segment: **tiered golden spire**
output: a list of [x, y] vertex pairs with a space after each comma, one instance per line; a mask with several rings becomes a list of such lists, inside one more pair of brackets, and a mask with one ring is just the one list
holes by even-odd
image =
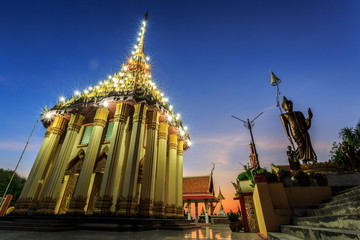
[[217, 199], [220, 200], [224, 200], [225, 199], [221, 192], [221, 189], [219, 185], [219, 193]]
[[[107, 107], [108, 103], [113, 100], [111, 98], [118, 97], [126, 99], [132, 98], [136, 101], [141, 100], [145, 100], [152, 104], [155, 100], [166, 114], [168, 122], [172, 123], [175, 126], [179, 126], [179, 135], [189, 140], [188, 130], [186, 126], [183, 126], [180, 113], [175, 113], [173, 107], [170, 103], [169, 99], [164, 94], [156, 85], [152, 78], [149, 61], [149, 57], [146, 57], [144, 53], [144, 40], [148, 18], [149, 18], [148, 13], [146, 12], [142, 21], [139, 34], [137, 39], [138, 43], [134, 45], [134, 50], [131, 55], [122, 66], [120, 71], [108, 76], [107, 78], [101, 81], [95, 86], [88, 87], [82, 91], [75, 91], [73, 96], [69, 100], [64, 97], [60, 97], [60, 101], [57, 102], [55, 106], [45, 110], [42, 115], [45, 120], [50, 121], [55, 112], [60, 111], [65, 111], [73, 108], [77, 109], [84, 106], [83, 104], [91, 104], [100, 105]], [[187, 140], [187, 147], [190, 147], [191, 142]]]
[[141, 27], [140, 38], [138, 38], [139, 41], [138, 46], [136, 50], [137, 51], [140, 53], [144, 53], [144, 38], [146, 29], [146, 25], [148, 18], [148, 13], [147, 11], [144, 15], [144, 19], [142, 23], [143, 26]]

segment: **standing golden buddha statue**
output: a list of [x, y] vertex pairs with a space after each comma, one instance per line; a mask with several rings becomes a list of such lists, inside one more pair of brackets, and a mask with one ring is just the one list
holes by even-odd
[[280, 115], [280, 117], [282, 122], [289, 141], [293, 144], [292, 140], [293, 138], [297, 145], [297, 147], [295, 150], [295, 154], [296, 158], [302, 160], [306, 165], [308, 161], [316, 162], [317, 157], [313, 149], [308, 131], [311, 126], [312, 113], [310, 107], [308, 110], [308, 117], [306, 120], [303, 114], [299, 111], [293, 111], [293, 105], [292, 101], [290, 101], [283, 97], [283, 101], [281, 105], [283, 109], [287, 112]]

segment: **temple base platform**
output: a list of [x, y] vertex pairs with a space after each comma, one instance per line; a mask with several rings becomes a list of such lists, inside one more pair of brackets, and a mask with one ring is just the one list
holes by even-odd
[[116, 231], [142, 231], [160, 229], [175, 229], [182, 230], [197, 227], [190, 223], [190, 221], [183, 219], [167, 219], [145, 218], [130, 218], [111, 216], [79, 216], [57, 215], [51, 216], [8, 216], [0, 217], [0, 230], [31, 231], [39, 231], [50, 232], [61, 231], [84, 230]]

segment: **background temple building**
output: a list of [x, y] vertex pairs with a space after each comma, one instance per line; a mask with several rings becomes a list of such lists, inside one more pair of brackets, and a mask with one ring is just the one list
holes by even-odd
[[[219, 201], [219, 199], [215, 197], [214, 185], [213, 180], [213, 170], [209, 175], [200, 176], [191, 176], [183, 178], [183, 198], [186, 203], [187, 211], [187, 219], [191, 220], [192, 203], [194, 203], [195, 209], [195, 222], [199, 222], [199, 203], [202, 204], [202, 208], [204, 216], [204, 222], [209, 224], [209, 205], [210, 207], [210, 215], [212, 216], [214, 213], [214, 209]], [[219, 194], [223, 197], [220, 190], [219, 189]]]
[[15, 206], [14, 214], [74, 214], [78, 215], [89, 214], [113, 214], [121, 216], [131, 216], [183, 218], [182, 180], [183, 176], [183, 153], [191, 144], [187, 130], [183, 125], [180, 114], [175, 114], [171, 104], [152, 80], [149, 61], [144, 54], [144, 37], [146, 28], [147, 14], [145, 14], [135, 49], [120, 70], [98, 84], [83, 91], [76, 91], [70, 101], [63, 98], [48, 110], [45, 108], [41, 118], [43, 125], [47, 128], [45, 137], [20, 197]]

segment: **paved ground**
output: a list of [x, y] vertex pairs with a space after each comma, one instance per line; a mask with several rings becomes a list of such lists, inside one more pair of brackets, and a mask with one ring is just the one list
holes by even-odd
[[97, 231], [76, 231], [54, 232], [40, 232], [16, 231], [0, 230], [0, 239], [3, 240], [31, 239], [42, 240], [84, 240], [82, 239], [91, 240], [110, 240], [129, 239], [133, 240], [150, 239], [170, 240], [185, 239], [232, 239], [255, 240], [262, 239], [255, 233], [232, 233], [227, 226], [215, 226], [213, 227], [206, 227], [190, 230], [183, 231], [169, 230], [157, 230], [138, 232], [119, 232]]

